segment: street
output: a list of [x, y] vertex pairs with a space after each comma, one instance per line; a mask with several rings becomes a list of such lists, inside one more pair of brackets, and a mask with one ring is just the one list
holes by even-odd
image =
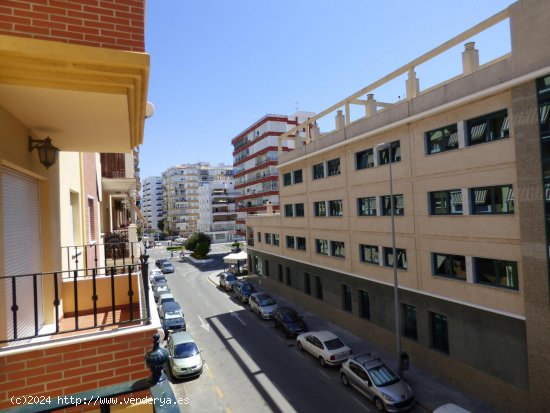
[[[167, 373], [177, 397], [188, 398], [189, 404], [180, 407], [183, 412], [304, 412], [376, 412], [374, 405], [356, 391], [341, 384], [337, 368], [322, 368], [316, 359], [297, 350], [294, 339], [288, 339], [279, 331], [273, 328], [272, 322], [261, 320], [244, 306], [234, 301], [231, 296], [209, 280], [209, 276], [219, 273], [224, 267], [222, 257], [230, 252], [227, 245], [212, 245], [211, 257], [216, 258], [214, 262], [195, 265], [181, 260], [177, 253], [172, 260], [175, 268], [174, 274], [167, 274], [168, 283], [185, 314], [187, 328], [201, 350], [205, 365], [203, 373], [199, 378], [186, 381], [175, 380]], [[303, 318], [311, 330], [327, 328], [326, 323], [313, 314], [306, 313]], [[157, 258], [170, 256], [163, 247], [148, 250], [150, 256], [149, 263], [154, 266]], [[412, 412], [426, 412], [419, 406], [415, 406]]]

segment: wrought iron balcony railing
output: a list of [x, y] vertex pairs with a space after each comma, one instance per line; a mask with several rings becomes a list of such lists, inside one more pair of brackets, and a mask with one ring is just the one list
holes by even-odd
[[[103, 267], [85, 267], [77, 269], [30, 274], [0, 276], [7, 303], [4, 308], [8, 308], [7, 321], [7, 331], [1, 332], [0, 343], [7, 343], [80, 331], [116, 326], [149, 323], [151, 318], [149, 303], [149, 288], [147, 256], [143, 254], [138, 261], [129, 262], [123, 265], [111, 265]], [[53, 320], [46, 320], [46, 312], [53, 314]]]

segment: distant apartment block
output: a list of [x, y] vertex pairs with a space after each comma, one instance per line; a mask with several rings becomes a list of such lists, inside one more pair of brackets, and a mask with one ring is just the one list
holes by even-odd
[[165, 229], [171, 233], [175, 234], [188, 235], [198, 230], [199, 208], [199, 187], [203, 184], [232, 175], [232, 167], [221, 164], [213, 166], [206, 162], [200, 162], [193, 164], [185, 164], [176, 166], [169, 169], [162, 173], [163, 196], [163, 208], [165, 215]]
[[141, 202], [141, 210], [146, 223], [146, 228], [148, 229], [157, 230], [159, 222], [163, 219], [164, 215], [163, 208], [163, 197], [162, 178], [159, 176], [144, 178], [142, 188], [143, 194]]
[[[520, 1], [323, 111], [279, 137], [280, 214], [246, 217], [249, 267], [268, 286], [395, 354], [396, 343], [393, 271], [397, 268], [401, 341], [412, 363], [505, 412], [543, 412], [550, 403], [550, 295], [549, 274], [550, 230], [550, 45], [550, 3], [542, 0]], [[474, 42], [482, 32], [501, 22], [510, 27], [510, 53], [482, 63]], [[416, 68], [444, 53], [449, 59], [445, 69], [458, 75], [421, 90], [420, 85], [431, 80], [416, 78]], [[377, 91], [395, 80], [404, 98], [395, 102], [376, 101]], [[288, 152], [286, 141], [306, 129], [306, 144]], [[321, 135], [316, 125], [319, 120], [335, 126]], [[465, 44], [463, 49], [450, 58], [454, 46]], [[395, 236], [396, 250], [392, 249], [392, 232]], [[390, 222], [395, 217], [395, 233]]]
[[[279, 189], [277, 163], [278, 137], [315, 114], [308, 112], [297, 112], [291, 116], [270, 114], [263, 117], [232, 139], [233, 150], [233, 161], [235, 181], [235, 188], [243, 193], [237, 200], [237, 223], [236, 232], [238, 236], [245, 237], [245, 218], [247, 214], [254, 214], [265, 212], [267, 204], [271, 204], [275, 210], [279, 209], [278, 193]], [[294, 148], [295, 139], [287, 139], [282, 144], [282, 150], [286, 151]]]
[[236, 213], [235, 200], [241, 193], [234, 189], [234, 181], [231, 176], [223, 180], [217, 180], [203, 184], [199, 188], [199, 210], [198, 231], [202, 232], [210, 236], [213, 243], [228, 242], [234, 241], [235, 237]]

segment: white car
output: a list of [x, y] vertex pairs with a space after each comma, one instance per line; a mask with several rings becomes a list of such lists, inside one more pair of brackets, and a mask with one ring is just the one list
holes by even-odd
[[260, 318], [265, 319], [272, 319], [274, 310], [278, 308], [277, 302], [269, 295], [265, 293], [259, 292], [250, 295], [249, 299], [249, 303], [251, 311], [257, 313]]
[[162, 271], [160, 269], [155, 267], [149, 270], [149, 279], [151, 283], [152, 283], [155, 276], [158, 275], [163, 275]]
[[315, 331], [299, 334], [297, 337], [297, 348], [302, 351], [306, 350], [319, 360], [321, 366], [325, 367], [328, 365], [339, 365], [348, 359], [351, 353], [351, 349], [337, 336], [333, 333], [329, 331]]

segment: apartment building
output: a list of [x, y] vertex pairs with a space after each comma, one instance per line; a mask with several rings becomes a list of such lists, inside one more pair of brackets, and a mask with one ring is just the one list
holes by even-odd
[[198, 230], [199, 208], [199, 188], [202, 184], [226, 177], [232, 175], [232, 168], [223, 164], [213, 166], [206, 162], [199, 162], [192, 164], [184, 164], [169, 168], [162, 174], [163, 196], [163, 207], [166, 219], [165, 230], [173, 234], [178, 234], [186, 236]]
[[[242, 194], [237, 200], [237, 224], [236, 233], [240, 238], [245, 236], [245, 217], [249, 214], [263, 213], [268, 203], [277, 211], [279, 207], [278, 198], [279, 189], [277, 163], [278, 137], [315, 114], [308, 112], [297, 112], [291, 116], [270, 114], [264, 116], [231, 140], [234, 149], [233, 154], [233, 162], [235, 181], [235, 189], [240, 190]], [[282, 142], [282, 150], [286, 151], [294, 148], [295, 139], [287, 139]]]
[[[0, 294], [2, 301], [0, 312], [0, 408], [17, 408], [9, 397], [40, 395], [55, 397], [100, 390], [115, 385], [132, 391], [132, 386], [150, 374], [143, 361], [160, 324], [149, 311], [147, 279], [141, 277], [141, 265], [135, 244], [113, 244], [111, 249], [100, 249], [104, 233], [135, 225], [135, 191], [139, 190], [136, 147], [142, 143], [149, 72], [149, 57], [144, 51], [144, 1], [91, 3], [83, 0], [67, 2], [30, 0], [4, 3], [0, 9], [0, 135]], [[129, 241], [136, 240], [135, 227]]]
[[206, 234], [211, 237], [212, 243], [233, 242], [235, 238], [236, 213], [235, 200], [241, 193], [234, 189], [234, 181], [232, 177], [225, 177], [225, 178], [202, 184], [199, 188], [199, 208], [198, 231]]
[[[295, 134], [294, 129], [280, 136], [280, 214], [246, 217], [249, 266], [268, 285], [328, 319], [393, 352], [396, 347], [396, 307], [399, 311], [402, 346], [412, 363], [505, 412], [543, 412], [550, 402], [546, 384], [550, 378], [550, 338], [549, 233], [547, 223], [550, 212], [548, 144], [550, 137], [550, 31], [546, 23], [550, 18], [550, 3], [542, 0], [521, 0], [311, 118], [297, 128], [307, 129], [307, 144], [285, 153], [282, 142]], [[415, 68], [466, 41], [462, 54], [454, 57], [463, 73], [422, 91]], [[475, 43], [476, 36], [503, 21], [510, 25], [511, 52], [481, 65]], [[377, 102], [377, 88], [408, 74], [402, 101]], [[334, 116], [335, 129], [324, 134], [311, 133], [320, 119], [329, 120]], [[350, 106], [365, 106], [364, 116], [353, 119]], [[394, 263], [399, 287], [398, 306], [394, 306]], [[391, 233], [395, 234], [395, 254]]]
[[159, 176], [144, 178], [142, 191], [143, 191], [141, 210], [146, 223], [146, 227], [149, 229], [155, 230], [159, 229], [158, 223], [164, 218], [163, 205], [163, 197], [162, 178]]

